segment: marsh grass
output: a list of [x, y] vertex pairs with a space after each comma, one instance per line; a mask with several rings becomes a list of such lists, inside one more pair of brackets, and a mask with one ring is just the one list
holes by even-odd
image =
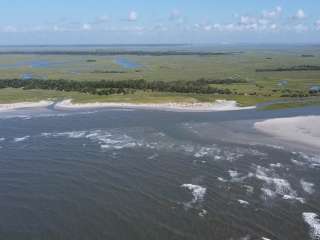
[[[138, 69], [125, 69], [118, 65], [115, 60], [118, 56], [100, 56], [88, 55], [84, 56], [56, 55], [0, 55], [0, 79], [7, 79], [20, 78], [23, 73], [31, 73], [37, 76], [46, 76], [50, 79], [64, 79], [81, 81], [86, 80], [115, 80], [144, 79], [148, 81], [158, 80], [163, 81], [193, 81], [201, 78], [208, 79], [218, 79], [235, 78], [244, 79], [248, 83], [224, 84], [211, 84], [212, 87], [231, 90], [234, 94], [230, 95], [209, 95], [166, 93], [161, 93], [138, 91], [133, 94], [121, 95], [100, 96], [77, 93], [37, 90], [5, 89], [0, 91], [0, 102], [33, 101], [50, 98], [72, 98], [79, 102], [90, 102], [97, 101], [142, 103], [151, 102], [177, 102], [214, 101], [218, 99], [236, 100], [243, 106], [253, 105], [262, 102], [280, 99], [283, 91], [287, 90], [308, 93], [311, 86], [320, 85], [320, 76], [319, 71], [258, 72], [255, 69], [286, 67], [305, 65], [320, 66], [320, 50], [312, 49], [307, 50], [303, 49], [277, 50], [250, 50], [239, 55], [195, 56], [120, 56], [143, 66]], [[28, 62], [34, 60], [45, 60], [49, 62], [64, 63], [49, 67], [33, 68], [27, 65], [15, 68], [7, 68], [2, 66], [19, 62]], [[288, 107], [290, 104], [277, 104], [273, 108]], [[311, 58], [300, 57], [311, 52], [315, 56]], [[279, 82], [283, 80], [287, 81], [287, 86], [280, 86]], [[95, 60], [88, 64], [87, 59]], [[316, 105], [320, 101], [313, 101]], [[293, 104], [289, 106], [297, 106]]]

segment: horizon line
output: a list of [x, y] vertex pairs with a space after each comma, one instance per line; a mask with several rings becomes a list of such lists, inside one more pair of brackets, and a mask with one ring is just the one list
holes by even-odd
[[219, 45], [225, 46], [232, 45], [286, 45], [320, 45], [320, 42], [296, 42], [292, 43], [276, 42], [264, 42], [266, 43], [260, 42], [255, 43], [245, 42], [239, 42], [237, 43], [125, 43], [121, 44], [117, 43], [97, 43], [75, 44], [0, 44], [0, 47], [82, 47], [99, 46], [103, 47], [108, 46], [153, 46], [151, 47], [160, 46], [187, 46], [208, 45], [212, 45], [210, 46]]

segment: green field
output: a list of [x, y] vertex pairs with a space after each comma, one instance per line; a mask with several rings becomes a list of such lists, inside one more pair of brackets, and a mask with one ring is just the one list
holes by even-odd
[[[4, 54], [0, 55], [0, 79], [19, 79], [22, 75], [27, 73], [39, 78], [54, 80], [60, 79], [80, 81], [115, 80], [125, 80], [144, 79], [148, 81], [194, 81], [201, 78], [208, 79], [244, 79], [247, 83], [225, 84], [211, 84], [210, 86], [222, 89], [230, 89], [232, 94], [225, 95], [188, 93], [190, 94], [143, 91], [122, 95], [97, 96], [83, 93], [41, 90], [0, 89], [0, 103], [27, 101], [32, 101], [50, 98], [71, 98], [79, 102], [105, 101], [114, 102], [132, 102], [136, 103], [143, 102], [182, 102], [213, 101], [217, 99], [233, 99], [245, 106], [279, 99], [283, 99], [283, 93], [288, 90], [292, 93], [296, 91], [307, 94], [311, 86], [320, 86], [320, 71], [294, 71], [272, 72], [256, 72], [257, 69], [289, 68], [304, 65], [320, 66], [320, 50], [316, 48], [291, 49], [278, 50], [247, 50], [240, 54], [231, 55], [201, 56], [195, 55], [185, 56], [181, 55], [167, 56], [136, 56], [132, 55], [110, 56], [86, 55], [66, 55]], [[117, 58], [129, 60], [140, 65], [140, 67], [129, 69], [124, 68], [116, 63]], [[31, 64], [38, 61], [48, 63], [40, 66]], [[290, 103], [281, 105], [276, 107], [289, 107]], [[310, 103], [319, 104], [313, 97]], [[312, 53], [313, 57], [302, 57], [304, 55]], [[296, 99], [290, 98], [293, 107]], [[284, 86], [278, 83], [285, 80]], [[305, 98], [306, 105], [310, 98]]]

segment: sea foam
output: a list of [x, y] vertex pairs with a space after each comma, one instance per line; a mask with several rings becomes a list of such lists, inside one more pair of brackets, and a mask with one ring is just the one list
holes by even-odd
[[259, 166], [257, 166], [255, 177], [265, 183], [265, 185], [262, 191], [264, 194], [264, 196], [269, 196], [272, 198], [276, 195], [280, 195], [283, 199], [288, 200], [295, 200], [304, 203], [304, 199], [297, 196], [297, 191], [293, 190], [290, 184], [287, 180], [280, 178], [276, 175], [269, 169]]
[[315, 184], [310, 182], [304, 181], [306, 180], [301, 179], [300, 182], [301, 185], [304, 191], [309, 194], [313, 194], [314, 192], [314, 188]]
[[247, 201], [240, 199], [238, 199], [238, 201], [241, 205], [246, 206], [248, 206], [250, 203]]
[[15, 143], [19, 142], [23, 142], [29, 139], [30, 137], [28, 134], [27, 136], [14, 138], [14, 142], [17, 142]]
[[193, 196], [192, 203], [196, 203], [201, 202], [204, 200], [204, 197], [206, 193], [207, 189], [204, 187], [198, 185], [190, 184], [184, 184], [180, 186], [184, 188], [185, 188], [191, 191]]
[[312, 239], [316, 240], [320, 239], [320, 220], [317, 214], [310, 212], [306, 212], [304, 213], [303, 214], [303, 218], [305, 222], [309, 225], [310, 229], [310, 235]]

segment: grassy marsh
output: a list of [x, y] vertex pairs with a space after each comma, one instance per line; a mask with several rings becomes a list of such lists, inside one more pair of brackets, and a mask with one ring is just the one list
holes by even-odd
[[[40, 100], [50, 98], [72, 98], [78, 102], [90, 102], [97, 101], [145, 103], [150, 102], [180, 102], [213, 101], [217, 99], [226, 99], [235, 100], [244, 106], [280, 99], [285, 91], [308, 93], [311, 86], [320, 86], [320, 71], [291, 71], [269, 72], [256, 72], [257, 69], [289, 68], [293, 66], [307, 65], [320, 66], [320, 49], [310, 49], [300, 48], [302, 49], [270, 50], [249, 50], [240, 54], [232, 55], [202, 56], [194, 55], [154, 56], [123, 55], [119, 56], [73, 55], [40, 55], [30, 54], [0, 55], [0, 79], [19, 79], [24, 73], [30, 73], [35, 76], [42, 76], [49, 80], [62, 79], [81, 81], [144, 79], [148, 81], [193, 81], [201, 78], [208, 79], [220, 79], [235, 78], [244, 79], [248, 83], [220, 84], [211, 84], [210, 86], [223, 89], [230, 89], [233, 94], [225, 95], [188, 94], [142, 91], [124, 95], [97, 96], [82, 93], [41, 90], [0, 89], [0, 103]], [[127, 59], [142, 66], [138, 68], [126, 69], [116, 63], [116, 59], [120, 57]], [[43, 66], [35, 66], [31, 64], [38, 61], [47, 63]], [[273, 108], [288, 107], [288, 104], [279, 104]], [[312, 52], [312, 57], [301, 57]], [[312, 104], [319, 104], [318, 100], [312, 100]], [[280, 81], [285, 81], [286, 85], [281, 85]]]

